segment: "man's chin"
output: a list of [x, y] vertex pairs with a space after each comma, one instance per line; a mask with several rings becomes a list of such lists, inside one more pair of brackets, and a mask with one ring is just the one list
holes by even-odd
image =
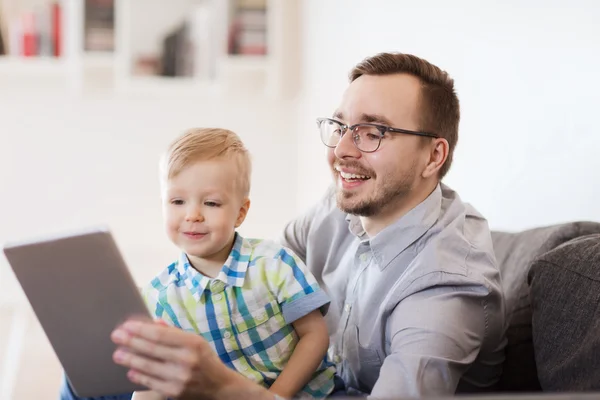
[[346, 193], [339, 191], [337, 197], [336, 202], [339, 209], [344, 213], [358, 216], [362, 216], [366, 217], [374, 215], [372, 204], [372, 202], [365, 199], [361, 199], [355, 194], [349, 193], [347, 196]]

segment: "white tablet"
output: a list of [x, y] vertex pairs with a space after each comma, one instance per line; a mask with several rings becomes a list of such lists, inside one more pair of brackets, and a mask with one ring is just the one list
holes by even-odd
[[90, 397], [125, 393], [146, 389], [129, 381], [126, 375], [127, 369], [114, 363], [111, 357], [117, 346], [110, 339], [111, 331], [129, 317], [152, 318], [110, 232], [102, 227], [88, 230], [4, 245], [4, 252], [24, 292], [44, 330], [76, 394], [81, 397]]

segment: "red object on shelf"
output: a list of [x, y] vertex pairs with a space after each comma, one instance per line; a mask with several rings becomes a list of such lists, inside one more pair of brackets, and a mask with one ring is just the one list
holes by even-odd
[[22, 34], [23, 44], [23, 56], [28, 57], [32, 57], [37, 55], [37, 44], [36, 27], [35, 14], [30, 12], [23, 14], [22, 19], [22, 24], [23, 30]]
[[61, 16], [62, 12], [60, 4], [56, 2], [52, 4], [52, 24], [51, 31], [52, 39], [54, 46], [54, 57], [60, 57], [62, 53], [62, 20]]

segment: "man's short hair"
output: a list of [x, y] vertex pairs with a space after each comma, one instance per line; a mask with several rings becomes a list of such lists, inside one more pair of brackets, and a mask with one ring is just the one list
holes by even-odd
[[454, 81], [446, 72], [425, 60], [409, 54], [397, 53], [381, 53], [365, 59], [356, 65], [349, 74], [350, 83], [363, 75], [387, 75], [399, 73], [406, 73], [416, 77], [421, 81], [420, 118], [418, 130], [426, 132], [431, 132], [448, 141], [449, 147], [449, 153], [444, 165], [440, 168], [439, 175], [440, 180], [446, 175], [452, 163], [453, 153], [457, 143], [460, 117], [460, 110], [459, 101], [454, 88]]

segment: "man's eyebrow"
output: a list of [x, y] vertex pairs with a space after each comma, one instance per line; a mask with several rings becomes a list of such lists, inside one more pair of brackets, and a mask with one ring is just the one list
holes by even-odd
[[341, 111], [336, 111], [332, 116], [333, 119], [342, 120], [343, 120], [343, 115]]
[[381, 115], [375, 114], [362, 114], [361, 119], [361, 121], [363, 121], [367, 123], [377, 123], [389, 126], [393, 125], [392, 124], [388, 119]]

